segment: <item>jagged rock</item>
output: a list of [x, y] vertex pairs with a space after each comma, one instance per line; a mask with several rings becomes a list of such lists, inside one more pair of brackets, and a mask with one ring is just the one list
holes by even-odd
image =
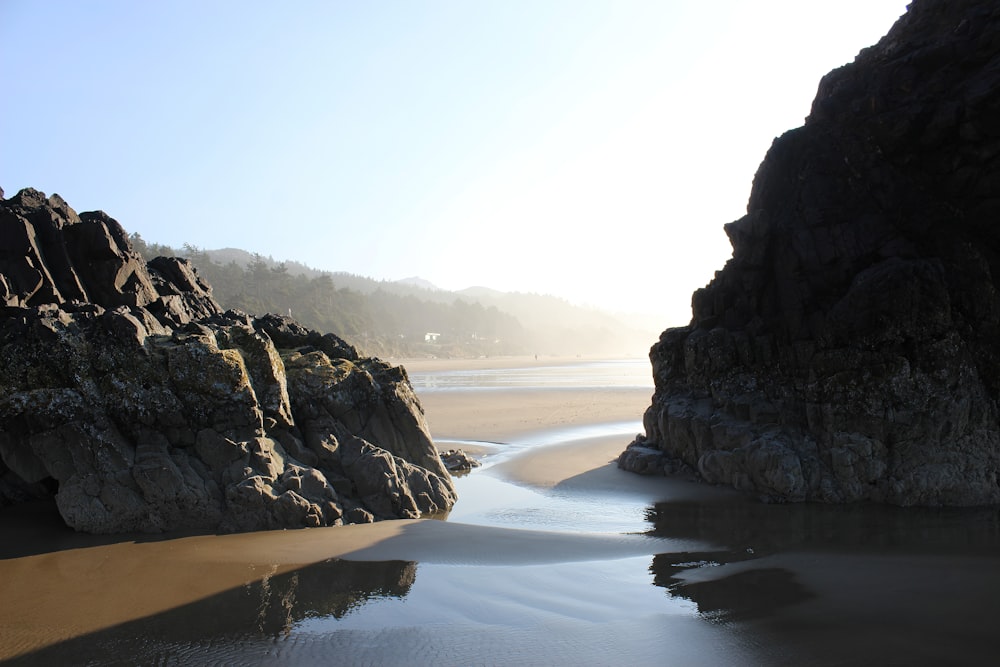
[[482, 464], [462, 449], [450, 449], [440, 453], [440, 457], [446, 468], [451, 472], [469, 472], [473, 468], [478, 467]]
[[179, 529], [246, 530], [325, 525], [408, 517], [450, 508], [455, 500], [454, 486], [431, 441], [424, 417], [404, 370], [361, 356], [343, 340], [304, 329], [289, 318], [221, 311], [209, 288], [185, 260], [158, 258], [147, 264], [133, 252], [122, 226], [101, 212], [76, 215], [60, 198], [25, 189], [0, 204], [0, 288], [5, 301], [0, 328], [0, 504], [53, 494], [67, 524], [87, 532], [161, 531]]
[[[779, 500], [872, 501], [906, 505], [971, 505], [1000, 503], [1000, 346], [1000, 234], [996, 223], [1000, 200], [1000, 7], [983, 0], [917, 0], [881, 41], [823, 79], [806, 125], [776, 139], [755, 176], [746, 216], [726, 226], [734, 256], [707, 287], [694, 293], [691, 324], [665, 331], [650, 353], [657, 390], [644, 418], [645, 433], [629, 449], [655, 450], [698, 471], [701, 478]], [[651, 458], [625, 453], [621, 466], [649, 468]]]

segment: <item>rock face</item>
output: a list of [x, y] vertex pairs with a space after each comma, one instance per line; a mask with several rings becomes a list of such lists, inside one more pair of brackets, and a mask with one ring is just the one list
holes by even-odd
[[404, 370], [360, 355], [340, 338], [306, 330], [288, 318], [223, 311], [186, 260], [160, 257], [146, 264], [132, 249], [122, 226], [102, 212], [77, 214], [60, 198], [28, 189], [0, 203], [0, 404], [0, 505], [53, 494], [63, 518], [75, 529], [97, 533], [191, 529], [234, 531], [353, 523], [392, 518], [411, 518], [453, 506], [454, 486], [433, 445], [420, 407]]
[[1000, 293], [1000, 7], [984, 0], [916, 0], [883, 40], [823, 79], [806, 125], [777, 138], [755, 176], [746, 216], [726, 226], [734, 255], [708, 286], [694, 293], [690, 325], [665, 331], [650, 353], [657, 390], [643, 420], [645, 431], [620, 458], [620, 466], [641, 472], [686, 471], [712, 483], [729, 485], [776, 500], [840, 502], [873, 501], [904, 505], [971, 505], [1000, 503]]

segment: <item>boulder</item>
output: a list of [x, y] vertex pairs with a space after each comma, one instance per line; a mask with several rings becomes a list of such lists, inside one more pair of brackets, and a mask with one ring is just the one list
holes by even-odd
[[440, 457], [446, 468], [452, 473], [469, 472], [476, 467], [480, 467], [481, 463], [462, 449], [450, 449], [440, 453]]
[[133, 251], [122, 227], [103, 212], [77, 214], [57, 196], [26, 189], [0, 204], [0, 292], [5, 304], [0, 315], [0, 504], [53, 495], [68, 526], [94, 533], [191, 529], [233, 531], [314, 526], [417, 516], [450, 508], [455, 500], [454, 486], [431, 441], [422, 410], [404, 370], [361, 355], [337, 337], [304, 329], [289, 318], [222, 310], [192, 266], [184, 260], [160, 257], [146, 263]]
[[822, 79], [807, 123], [775, 140], [754, 178], [746, 215], [726, 226], [734, 255], [709, 285], [693, 294], [690, 325], [666, 330], [650, 353], [656, 389], [640, 435], [618, 464], [642, 472], [685, 469], [712, 483], [732, 486], [774, 501], [873, 502], [907, 505], [972, 505], [1000, 503], [1000, 346], [1000, 228], [995, 224], [1000, 208], [1000, 8], [985, 0], [916, 0], [882, 40]]

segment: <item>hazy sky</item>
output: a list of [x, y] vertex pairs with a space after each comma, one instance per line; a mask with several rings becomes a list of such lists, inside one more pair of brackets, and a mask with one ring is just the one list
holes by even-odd
[[877, 41], [905, 10], [906, 0], [742, 0], [399, 0], [287, 2], [0, 0], [0, 79], [5, 83], [0, 114], [0, 184], [9, 196], [26, 185], [63, 196], [77, 211], [102, 209], [149, 241], [207, 248], [236, 247], [321, 268], [392, 280], [417, 275], [450, 290], [479, 284], [503, 290], [556, 294], [577, 302], [662, 315], [666, 326], [688, 322], [691, 291], [706, 284], [731, 254], [721, 225], [743, 215], [753, 176], [774, 136], [803, 123], [821, 76]]

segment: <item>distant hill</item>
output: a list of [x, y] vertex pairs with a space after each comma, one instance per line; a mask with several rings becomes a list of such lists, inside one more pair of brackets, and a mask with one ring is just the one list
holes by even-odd
[[144, 241], [138, 234], [131, 235], [134, 247], [147, 258], [160, 255], [188, 257], [213, 288], [215, 297], [225, 308], [237, 308], [251, 312], [290, 313], [305, 326], [338, 334], [369, 353], [385, 356], [489, 356], [517, 354], [631, 356], [645, 356], [658, 337], [662, 323], [580, 307], [556, 296], [501, 291], [481, 286], [454, 292], [441, 289], [425, 279], [415, 276], [394, 282], [342, 272], [321, 271], [295, 261], [280, 261], [233, 247], [207, 251], [188, 244], [179, 249]]
[[466, 288], [457, 292], [459, 295], [477, 299], [481, 298], [494, 299], [502, 296], [506, 293], [490, 288], [481, 286], [474, 286], [472, 287]]
[[415, 276], [395, 281], [398, 284], [403, 285], [407, 285], [433, 291], [441, 291], [440, 288], [435, 285], [431, 282], [417, 276]]

